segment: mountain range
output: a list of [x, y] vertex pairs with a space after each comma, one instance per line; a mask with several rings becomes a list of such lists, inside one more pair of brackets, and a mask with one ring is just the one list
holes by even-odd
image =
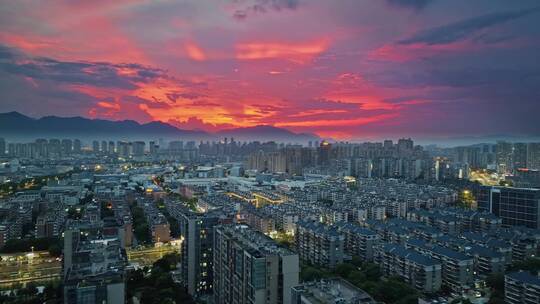
[[316, 135], [304, 133], [295, 133], [285, 129], [264, 125], [223, 130], [213, 133], [197, 130], [180, 129], [164, 122], [157, 121], [141, 124], [132, 120], [115, 121], [100, 119], [92, 119], [81, 117], [67, 117], [47, 116], [40, 118], [32, 118], [17, 112], [0, 113], [0, 137], [15, 137], [32, 138], [56, 136], [69, 136], [85, 138], [130, 139], [138, 139], [157, 138], [187, 140], [207, 140], [220, 139], [226, 137], [233, 137], [237, 140], [244, 141], [252, 141], [305, 142], [319, 139]]

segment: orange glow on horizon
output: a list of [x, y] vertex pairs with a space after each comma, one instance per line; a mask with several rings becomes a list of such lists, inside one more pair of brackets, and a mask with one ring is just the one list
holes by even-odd
[[353, 126], [364, 125], [370, 123], [376, 122], [393, 118], [398, 115], [393, 113], [391, 114], [386, 114], [376, 115], [372, 116], [353, 119], [339, 119], [331, 120], [327, 119], [321, 120], [297, 121], [289, 122], [278, 122], [274, 124], [274, 126], [281, 127], [318, 127], [341, 126]]

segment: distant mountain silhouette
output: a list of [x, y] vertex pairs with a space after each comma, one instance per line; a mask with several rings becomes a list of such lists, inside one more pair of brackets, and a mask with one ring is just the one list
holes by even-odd
[[310, 140], [316, 140], [317, 136], [309, 134], [299, 134], [280, 128], [269, 126], [259, 126], [224, 130], [216, 133], [209, 133], [198, 130], [190, 130], [180, 129], [169, 124], [157, 121], [144, 124], [131, 120], [115, 121], [99, 119], [90, 119], [82, 117], [66, 117], [48, 116], [37, 119], [29, 117], [17, 112], [0, 113], [0, 136], [7, 134], [14, 136], [34, 137], [43, 136], [57, 136], [68, 135], [88, 137], [95, 136], [101, 136], [105, 138], [121, 137], [132, 138], [141, 138], [151, 136], [163, 138], [194, 139], [206, 140], [230, 137], [240, 140], [254, 140], [265, 141], [269, 140], [291, 142], [302, 142]]
[[42, 133], [49, 134], [110, 134], [135, 133], [139, 134], [192, 135], [207, 135], [203, 132], [186, 130], [182, 130], [165, 123], [159, 122], [154, 122], [143, 124], [131, 120], [117, 121], [113, 121], [97, 119], [91, 119], [80, 117], [66, 117], [48, 116], [37, 119], [34, 119], [17, 112], [0, 113], [0, 132], [4, 133], [19, 134], [38, 134]]

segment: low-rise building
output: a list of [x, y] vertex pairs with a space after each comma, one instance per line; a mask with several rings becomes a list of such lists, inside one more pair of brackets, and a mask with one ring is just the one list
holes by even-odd
[[535, 304], [540, 303], [540, 277], [525, 271], [520, 271], [511, 273], [505, 275], [505, 302], [509, 304]]
[[301, 260], [315, 265], [319, 265], [330, 269], [335, 268], [338, 264], [342, 263], [344, 258], [345, 236], [340, 233], [339, 232], [336, 227], [328, 226], [316, 221], [298, 221], [295, 236], [295, 241], [296, 249]]
[[369, 294], [346, 281], [340, 278], [335, 278], [333, 279], [327, 279], [319, 281], [307, 282], [301, 285], [293, 287], [292, 292], [292, 300], [291, 304], [333, 304], [337, 303], [344, 304], [375, 304], [376, 302]]

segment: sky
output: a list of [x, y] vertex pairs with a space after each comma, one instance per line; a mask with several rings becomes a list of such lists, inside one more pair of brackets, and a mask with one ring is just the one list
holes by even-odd
[[540, 1], [458, 0], [205, 0], [183, 1], [150, 0], [80, 1], [70, 0], [26, 1], [0, 0], [0, 112], [17, 111], [30, 116], [78, 116], [116, 120], [132, 119], [139, 122], [162, 121], [184, 129], [198, 129], [211, 132], [229, 128], [268, 125], [339, 139], [361, 139], [404, 136], [437, 138], [499, 135], [540, 136]]

